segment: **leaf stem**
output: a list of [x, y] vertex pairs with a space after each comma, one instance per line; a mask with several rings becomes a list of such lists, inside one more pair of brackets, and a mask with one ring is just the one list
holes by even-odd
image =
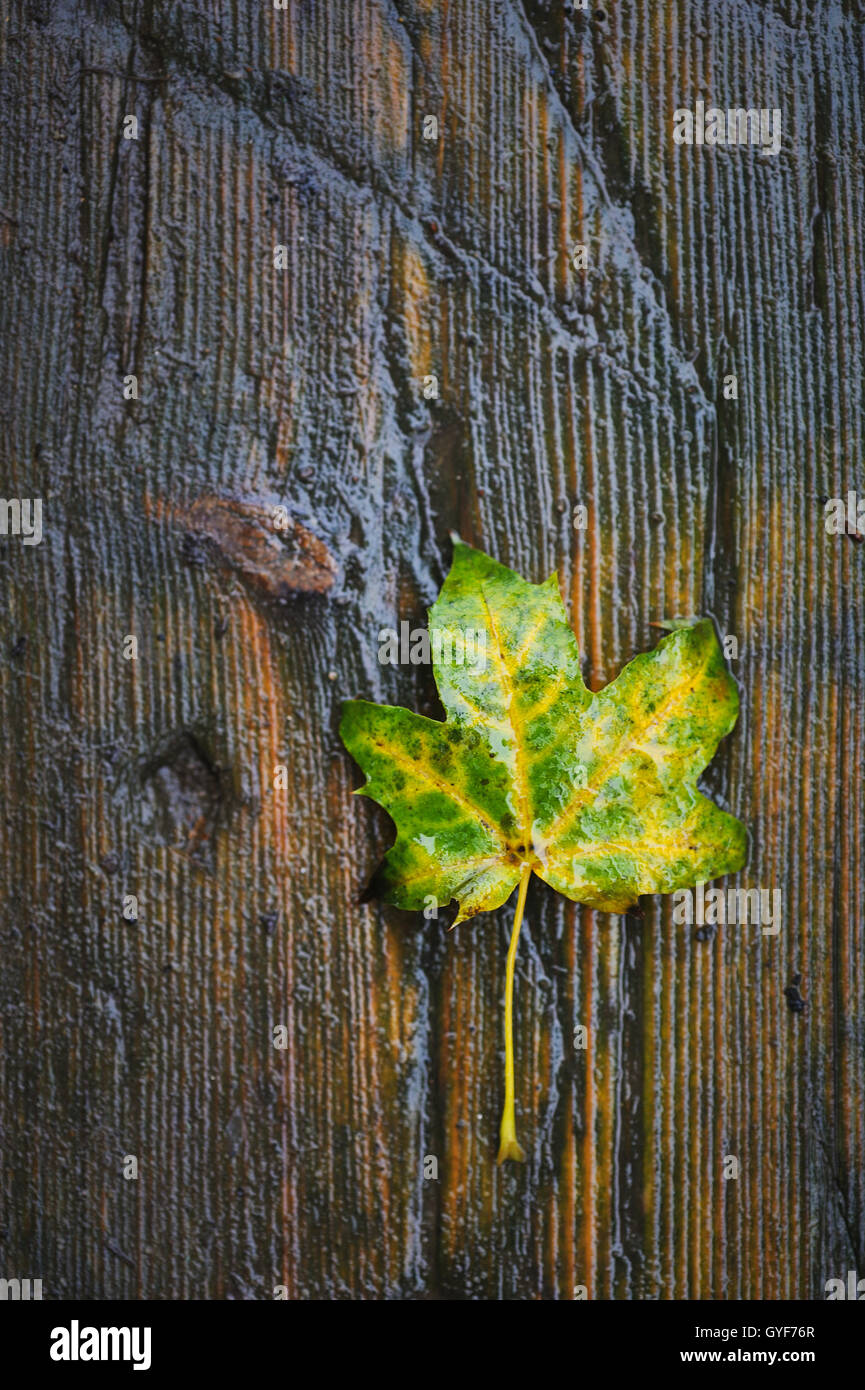
[[532, 870], [530, 863], [523, 863], [517, 905], [507, 958], [505, 1009], [505, 1099], [500, 1131], [500, 1147], [497, 1160], [499, 1166], [506, 1158], [525, 1162], [525, 1154], [517, 1141], [515, 1123], [514, 1049], [513, 1044], [513, 994], [515, 962], [528, 885]]

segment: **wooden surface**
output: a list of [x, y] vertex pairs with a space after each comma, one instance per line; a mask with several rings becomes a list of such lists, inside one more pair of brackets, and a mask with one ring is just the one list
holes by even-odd
[[[3, 496], [44, 498], [44, 541], [0, 540], [3, 773], [0, 1276], [42, 1277], [47, 1298], [267, 1298], [397, 1299], [606, 1298], [822, 1298], [826, 1279], [865, 1270], [865, 1026], [863, 1020], [865, 545], [825, 532], [822, 498], [864, 493], [863, 14], [856, 4], [698, 0], [611, 4], [587, 15], [541, 0], [289, 0], [285, 12], [257, 0], [12, 1], [0, 26], [0, 450]], [[654, 643], [661, 618], [707, 612], [737, 641], [743, 714], [704, 782], [751, 830], [751, 857], [737, 884], [783, 891], [781, 933], [729, 926], [700, 941], [656, 898], [625, 919], [578, 909], [534, 881], [517, 962], [517, 1125], [529, 1163], [494, 1168], [503, 1081], [502, 995], [511, 906], [458, 931], [359, 901], [392, 831], [379, 809], [350, 795], [360, 778], [336, 739], [340, 699], [359, 695], [438, 712], [429, 669], [378, 664], [379, 628], [422, 622], [449, 564], [451, 528], [536, 582], [556, 567], [593, 689]], [[700, 100], [783, 109], [782, 153], [674, 146], [671, 114]], [[291, 521], [276, 551], [260, 520], [277, 504]], [[792, 1012], [784, 992], [799, 973], [806, 1009]], [[568, 263], [576, 242], [590, 253], [586, 273]], [[437, 374], [441, 399], [424, 400], [422, 377]], [[426, 114], [439, 119], [439, 141], [421, 138]], [[572, 529], [574, 504], [588, 506], [588, 529]]]

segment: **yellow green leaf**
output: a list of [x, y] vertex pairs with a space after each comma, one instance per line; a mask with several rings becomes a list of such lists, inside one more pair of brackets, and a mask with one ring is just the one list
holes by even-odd
[[457, 922], [502, 905], [519, 883], [520, 896], [508, 964], [506, 1031], [509, 1077], [500, 1158], [521, 1156], [513, 1129], [512, 987], [513, 960], [528, 880], [533, 872], [563, 895], [602, 910], [622, 912], [643, 894], [668, 893], [739, 869], [745, 860], [745, 827], [698, 791], [696, 781], [738, 716], [737, 692], [708, 619], [678, 626], [651, 651], [635, 658], [605, 690], [593, 695], [582, 680], [576, 639], [568, 623], [555, 576], [534, 586], [478, 550], [456, 541], [452, 568], [428, 619], [434, 674], [447, 719], [441, 723], [392, 706], [346, 701], [341, 727], [343, 741], [368, 778], [360, 791], [386, 808], [398, 835], [373, 883], [387, 902], [411, 910], [458, 900]]

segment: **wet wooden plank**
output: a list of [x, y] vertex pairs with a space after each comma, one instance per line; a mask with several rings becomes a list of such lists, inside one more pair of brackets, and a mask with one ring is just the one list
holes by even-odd
[[[1, 36], [0, 238], [3, 495], [44, 498], [44, 541], [3, 540], [1, 690], [7, 745], [3, 840], [2, 1217], [4, 1269], [42, 1278], [53, 1297], [204, 1297], [437, 1298], [652, 1298], [821, 1297], [825, 1280], [865, 1266], [863, 978], [863, 546], [825, 531], [821, 498], [865, 493], [863, 474], [862, 55], [855, 6], [835, 6], [830, 24], [799, 1], [725, 9], [695, 0], [578, 12], [545, 3], [290, 4], [285, 11], [239, 4], [144, 4], [132, 29], [116, 11], [17, 3]], [[358, 778], [336, 739], [340, 698], [359, 694], [437, 712], [430, 673], [378, 664], [378, 630], [404, 618], [419, 626], [447, 568], [451, 528], [537, 581], [556, 567], [594, 689], [655, 640], [653, 621], [704, 611], [737, 640], [743, 715], [706, 782], [752, 829], [752, 856], [736, 884], [782, 891], [778, 936], [729, 927], [701, 941], [658, 899], [623, 919], [579, 909], [532, 885], [517, 975], [518, 1111], [527, 1167], [493, 1167], [502, 1084], [502, 995], [510, 907], [454, 934], [359, 899], [389, 836], [385, 816], [350, 797]], [[782, 108], [781, 154], [675, 146], [671, 113], [702, 99]], [[265, 508], [283, 506], [318, 579], [287, 590], [250, 530]], [[785, 991], [798, 974], [807, 1008], [792, 1012]], [[584, 273], [569, 264], [576, 243], [588, 247]], [[423, 140], [424, 116], [439, 120], [439, 140]], [[139, 139], [123, 139], [124, 116], [138, 117]]]

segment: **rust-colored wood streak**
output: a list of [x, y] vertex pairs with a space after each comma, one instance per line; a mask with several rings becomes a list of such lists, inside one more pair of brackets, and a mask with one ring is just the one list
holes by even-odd
[[[576, 9], [539, 0], [287, 0], [140, 0], [133, 5], [11, 0], [0, 27], [0, 451], [3, 498], [43, 498], [43, 541], [0, 540], [3, 775], [0, 1274], [43, 1278], [46, 1298], [249, 1298], [456, 1299], [654, 1299], [822, 1298], [825, 1280], [865, 1266], [863, 951], [865, 545], [825, 530], [822, 498], [865, 493], [863, 466], [865, 157], [861, 15], [852, 2], [668, 0]], [[420, 626], [447, 569], [451, 528], [536, 581], [556, 567], [594, 689], [656, 640], [658, 620], [707, 612], [737, 641], [743, 716], [704, 781], [752, 830], [750, 860], [733, 885], [782, 890], [780, 933], [729, 925], [701, 940], [658, 898], [624, 919], [579, 909], [533, 881], [517, 960], [517, 1124], [528, 1164], [494, 1167], [502, 1086], [504, 969], [513, 904], [456, 932], [360, 900], [391, 832], [379, 809], [350, 795], [359, 778], [336, 737], [341, 697], [358, 695], [438, 712], [429, 670], [378, 664], [378, 631], [404, 618]], [[782, 109], [782, 151], [674, 145], [672, 113], [699, 100]], [[288, 529], [268, 536], [265, 517], [284, 506]]]

